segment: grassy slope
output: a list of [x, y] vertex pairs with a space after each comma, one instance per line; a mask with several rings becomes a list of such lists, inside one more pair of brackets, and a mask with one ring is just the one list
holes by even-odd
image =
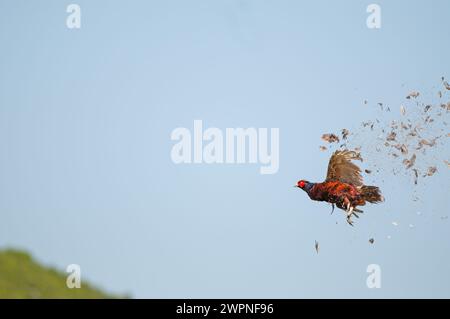
[[69, 289], [66, 285], [66, 280], [68, 273], [59, 272], [53, 269], [42, 266], [32, 259], [30, 255], [22, 251], [10, 250], [0, 250], [0, 298], [109, 298], [111, 297], [81, 281], [81, 288], [77, 289]]

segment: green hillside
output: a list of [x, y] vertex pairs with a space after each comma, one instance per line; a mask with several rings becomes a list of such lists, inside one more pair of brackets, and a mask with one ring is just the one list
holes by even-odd
[[88, 299], [95, 298], [110, 298], [112, 297], [90, 286], [83, 281], [81, 283], [81, 288], [77, 289], [71, 289], [67, 288], [66, 283], [67, 273], [59, 271], [40, 265], [26, 252], [14, 250], [0, 250], [0, 298], [84, 298]]

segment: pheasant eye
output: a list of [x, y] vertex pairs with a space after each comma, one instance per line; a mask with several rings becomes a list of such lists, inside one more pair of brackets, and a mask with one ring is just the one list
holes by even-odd
[[298, 184], [299, 187], [302, 188], [305, 186], [305, 182], [304, 181], [300, 181]]

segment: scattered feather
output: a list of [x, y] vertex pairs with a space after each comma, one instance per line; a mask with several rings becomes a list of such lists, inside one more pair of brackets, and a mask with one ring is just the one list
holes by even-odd
[[424, 146], [434, 147], [436, 144], [437, 137], [429, 141], [425, 139], [421, 139], [418, 144], [418, 147], [415, 149], [419, 150]]
[[393, 146], [403, 154], [401, 155], [407, 155], [408, 153], [408, 149], [406, 145], [404, 144], [396, 144], [398, 145]]
[[393, 131], [386, 137], [387, 142], [388, 141], [395, 141], [396, 137], [397, 134]]
[[339, 137], [334, 134], [330, 133], [331, 134], [323, 134], [322, 137], [323, 140], [329, 143], [340, 142]]
[[402, 115], [405, 115], [406, 114], [406, 110], [404, 106], [402, 104], [400, 107], [400, 111]]
[[413, 170], [414, 174], [414, 184], [416, 185], [418, 184], [418, 180], [419, 174], [418, 170], [414, 168]]
[[411, 158], [408, 160], [409, 159], [405, 159], [404, 158], [403, 163], [406, 167], [406, 169], [409, 169], [410, 168], [415, 164], [416, 156], [414, 153]]
[[406, 99], [417, 98], [420, 94], [420, 93], [416, 91], [413, 91], [409, 93], [406, 97]]
[[350, 133], [349, 130], [345, 129], [342, 129], [342, 133], [341, 131], [342, 137], [344, 140], [348, 138], [347, 137], [349, 134]]
[[427, 172], [424, 176], [424, 177], [427, 176], [431, 176], [435, 174], [437, 170], [436, 166], [432, 166], [428, 168]]

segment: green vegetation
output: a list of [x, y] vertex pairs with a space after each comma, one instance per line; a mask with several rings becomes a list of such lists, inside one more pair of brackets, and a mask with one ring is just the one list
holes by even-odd
[[83, 298], [87, 299], [96, 298], [110, 298], [112, 297], [94, 288], [82, 281], [81, 289], [69, 289], [66, 285], [66, 279], [68, 274], [46, 267], [40, 265], [26, 252], [14, 250], [0, 250], [0, 298]]

